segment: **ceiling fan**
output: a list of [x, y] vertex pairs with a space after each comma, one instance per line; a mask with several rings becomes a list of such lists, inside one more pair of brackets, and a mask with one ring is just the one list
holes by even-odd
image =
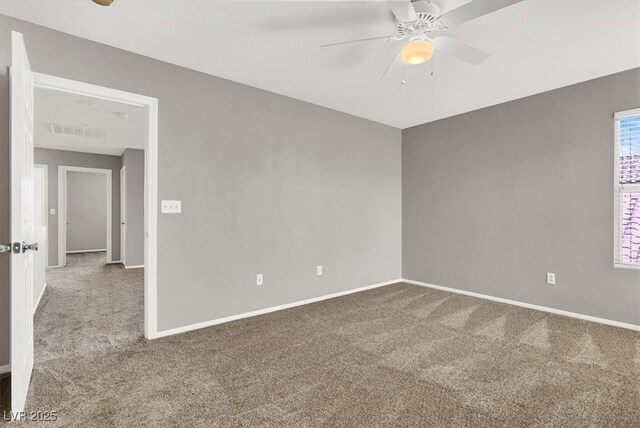
[[376, 37], [372, 37], [322, 45], [321, 49], [374, 41], [383, 39], [388, 42], [397, 41], [408, 41], [396, 55], [380, 77], [381, 81], [398, 58], [406, 65], [418, 65], [427, 63], [433, 56], [434, 50], [454, 57], [473, 65], [477, 65], [485, 61], [490, 55], [486, 52], [461, 42], [447, 35], [446, 30], [458, 25], [522, 1], [523, 0], [473, 0], [442, 15], [438, 5], [428, 0], [388, 0], [387, 4], [395, 17], [395, 27], [392, 34]]

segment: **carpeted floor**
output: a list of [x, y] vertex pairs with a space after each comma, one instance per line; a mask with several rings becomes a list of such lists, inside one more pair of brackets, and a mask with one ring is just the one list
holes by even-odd
[[57, 423], [39, 423], [43, 426], [114, 427], [319, 426], [530, 427], [640, 427], [640, 333], [624, 330], [406, 284], [398, 284], [149, 342], [142, 338], [142, 270], [125, 270], [118, 265], [104, 266], [100, 254], [70, 255], [68, 268], [48, 271], [49, 286], [36, 316], [35, 329], [36, 341], [35, 368], [27, 406], [31, 410], [57, 410]]

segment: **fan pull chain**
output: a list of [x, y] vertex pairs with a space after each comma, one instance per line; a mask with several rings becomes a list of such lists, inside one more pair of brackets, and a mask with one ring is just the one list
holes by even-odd
[[402, 77], [401, 84], [406, 84], [405, 75], [405, 70], [406, 66], [404, 64], [402, 67]]

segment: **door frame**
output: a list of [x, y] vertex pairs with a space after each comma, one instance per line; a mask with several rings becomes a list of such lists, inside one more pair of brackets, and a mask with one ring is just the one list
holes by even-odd
[[112, 199], [112, 170], [110, 169], [58, 165], [58, 265], [63, 268], [66, 264], [67, 244], [67, 230], [66, 226], [67, 214], [67, 198], [68, 194], [67, 175], [68, 172], [80, 172], [101, 174], [106, 175], [106, 254], [106, 263], [112, 263], [112, 243], [113, 239], [112, 228], [112, 210], [113, 206]]
[[43, 192], [44, 218], [44, 224], [46, 228], [47, 232], [47, 243], [46, 247], [41, 249], [46, 253], [46, 264], [47, 268], [52, 268], [58, 266], [51, 266], [49, 259], [49, 250], [48, 246], [49, 242], [48, 238], [49, 236], [49, 203], [48, 196], [49, 190], [48, 169], [49, 169], [47, 164], [42, 164], [34, 163], [34, 168], [44, 170], [44, 188]]
[[158, 99], [142, 95], [81, 82], [50, 75], [34, 72], [34, 87], [61, 91], [143, 107], [146, 113], [145, 169], [144, 200], [145, 243], [144, 248], [144, 334], [146, 339], [154, 339], [158, 337], [157, 322], [157, 233], [158, 211], [158, 186], [157, 182], [158, 166]]
[[120, 169], [120, 215], [120, 219], [119, 223], [120, 227], [120, 258], [122, 265], [126, 267], [126, 211], [127, 207], [126, 194], [126, 165], [123, 165]]

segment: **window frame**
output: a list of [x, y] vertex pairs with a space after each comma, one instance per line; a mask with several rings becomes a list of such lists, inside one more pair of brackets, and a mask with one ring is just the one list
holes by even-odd
[[628, 110], [622, 111], [614, 113], [614, 255], [613, 253], [614, 268], [635, 269], [640, 269], [640, 264], [623, 263], [616, 258], [621, 252], [622, 241], [620, 235], [621, 222], [620, 213], [621, 198], [624, 193], [640, 193], [640, 184], [622, 185], [619, 184], [620, 176], [620, 146], [619, 123], [622, 118], [634, 116], [640, 116], [640, 107]]

